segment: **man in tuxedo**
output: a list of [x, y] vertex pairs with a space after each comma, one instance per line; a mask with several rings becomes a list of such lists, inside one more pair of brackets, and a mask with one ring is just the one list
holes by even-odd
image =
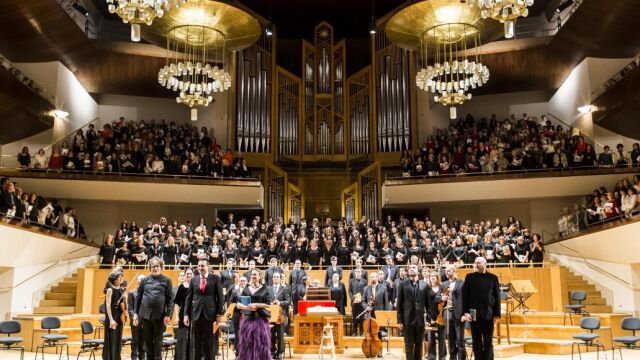
[[158, 258], [152, 258], [148, 263], [152, 274], [148, 276], [139, 284], [133, 321], [134, 326], [142, 325], [142, 332], [144, 340], [147, 360], [161, 360], [162, 341], [164, 330], [164, 326], [170, 326], [170, 321], [173, 309], [173, 303], [172, 284], [170, 279], [161, 273], [163, 265], [163, 261]]
[[294, 266], [289, 275], [289, 285], [290, 285], [292, 289], [297, 285], [302, 284], [303, 280], [303, 278], [307, 276], [305, 271], [301, 269], [301, 262], [299, 259], [294, 262]]
[[375, 310], [388, 310], [391, 308], [389, 298], [388, 289], [386, 285], [378, 282], [378, 273], [374, 271], [371, 275], [370, 284], [364, 290], [364, 296], [363, 301], [368, 302], [373, 301], [373, 310], [372, 315], [375, 319]]
[[281, 275], [281, 281], [284, 280], [284, 270], [281, 268], [277, 266], [277, 259], [276, 257], [272, 257], [269, 261], [269, 267], [265, 272], [264, 281], [266, 286], [272, 286], [273, 284], [273, 276], [277, 273]]
[[227, 259], [226, 263], [226, 267], [225, 269], [221, 271], [220, 278], [221, 276], [222, 285], [224, 288], [228, 288], [233, 282], [233, 274], [234, 272], [233, 267], [235, 263], [234, 259]]
[[[134, 325], [133, 322], [130, 322], [131, 334], [131, 341], [130, 345], [131, 349], [131, 360], [145, 360], [144, 343], [142, 339], [142, 329], [140, 325]], [[127, 293], [127, 309], [129, 314], [129, 318], [132, 320], [135, 314], [136, 299], [138, 292], [138, 288], [137, 288]], [[144, 279], [144, 275], [139, 275], [137, 279], [139, 285]]]
[[464, 324], [461, 320], [463, 314], [462, 309], [462, 288], [465, 282], [457, 278], [457, 271], [455, 265], [448, 265], [446, 269], [447, 280], [441, 284], [442, 291], [449, 288], [449, 296], [443, 295], [441, 300], [446, 301], [445, 311], [444, 315], [448, 331], [448, 344], [450, 360], [466, 360], [466, 355], [464, 337]]
[[409, 279], [401, 283], [397, 292], [397, 314], [398, 328], [404, 332], [406, 359], [411, 360], [421, 360], [423, 356], [423, 344], [425, 332], [425, 323], [424, 318], [429, 306], [427, 290], [428, 286], [424, 281], [418, 279], [418, 267], [412, 264], [409, 268]]
[[331, 261], [331, 265], [326, 269], [325, 280], [325, 287], [329, 287], [329, 285], [332, 281], [333, 274], [336, 273], [339, 275], [339, 279], [342, 280], [343, 270], [340, 266], [337, 266], [337, 258], [336, 256], [332, 256], [330, 260]]
[[287, 323], [288, 311], [291, 300], [290, 289], [285, 284], [281, 283], [281, 279], [282, 275], [279, 273], [273, 273], [273, 285], [268, 287], [269, 297], [270, 304], [279, 305], [285, 317], [285, 322], [281, 324], [274, 324], [274, 325], [271, 331], [272, 335], [272, 353], [275, 354], [274, 359], [282, 359], [285, 351], [284, 330]]
[[363, 301], [366, 301], [364, 294], [364, 290], [367, 285], [367, 281], [361, 276], [361, 270], [357, 270], [354, 278], [349, 280], [349, 297], [351, 301], [352, 317], [352, 336], [360, 336], [363, 332], [363, 327], [364, 317], [358, 317], [364, 310]]
[[185, 302], [185, 313], [183, 323], [188, 326], [193, 321], [191, 336], [194, 359], [201, 359], [204, 351], [204, 360], [216, 359], [212, 344], [213, 336], [213, 327], [214, 321], [220, 323], [222, 315], [224, 312], [224, 298], [222, 284], [219, 276], [209, 272], [209, 264], [207, 259], [200, 259], [198, 262], [198, 274], [193, 277], [191, 281]]
[[[475, 272], [468, 274], [465, 279], [462, 289], [462, 321], [470, 321], [473, 344], [473, 349], [476, 360], [493, 360], [494, 357], [492, 341], [494, 326], [499, 321], [501, 309], [499, 281], [497, 276], [488, 272], [486, 268], [486, 259], [483, 257], [477, 257], [474, 262], [474, 266]], [[474, 311], [476, 316], [471, 316]]]

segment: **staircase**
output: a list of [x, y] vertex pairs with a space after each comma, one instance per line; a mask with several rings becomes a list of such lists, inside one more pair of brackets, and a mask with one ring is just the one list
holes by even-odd
[[64, 278], [62, 281], [51, 287], [51, 289], [45, 293], [44, 300], [40, 301], [37, 307], [34, 307], [33, 312], [34, 315], [56, 315], [73, 314], [75, 311], [75, 305], [77, 285], [77, 274], [75, 273], [69, 277]]
[[[573, 341], [572, 336], [579, 333], [586, 332], [579, 327], [580, 316], [573, 316], [573, 325], [567, 316], [565, 321], [564, 314], [559, 312], [532, 312], [525, 314], [516, 312], [512, 314], [512, 322], [510, 326], [511, 343], [523, 344], [525, 353], [557, 355], [571, 354], [571, 348]], [[586, 305], [585, 311], [589, 312], [591, 316], [600, 318], [601, 324], [600, 330], [596, 331], [600, 336], [600, 341], [610, 350], [611, 344], [611, 337], [620, 336], [620, 321], [630, 314], [612, 314], [612, 308], [602, 296], [601, 292], [596, 289], [595, 285], [591, 284], [581, 276], [574, 273], [567, 267], [561, 265], [562, 279], [566, 283], [568, 292], [579, 290], [586, 291], [587, 299], [582, 303]], [[506, 334], [506, 324], [501, 324], [501, 331]]]

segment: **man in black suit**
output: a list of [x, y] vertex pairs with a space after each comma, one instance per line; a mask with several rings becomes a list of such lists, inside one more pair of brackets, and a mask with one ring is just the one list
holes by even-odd
[[299, 259], [294, 262], [294, 266], [292, 270], [289, 275], [289, 285], [290, 285], [292, 289], [297, 285], [302, 284], [304, 276], [305, 277], [306, 277], [306, 273], [305, 271], [301, 269], [301, 262]]
[[283, 278], [284, 274], [284, 270], [281, 268], [277, 266], [277, 259], [276, 257], [272, 257], [269, 261], [269, 267], [265, 272], [264, 278], [264, 282], [266, 286], [272, 286], [273, 284], [273, 276], [277, 273], [281, 275], [281, 282], [285, 279]]
[[[477, 257], [474, 262], [475, 272], [471, 273], [466, 276], [462, 290], [462, 303], [463, 321], [470, 321], [473, 343], [473, 349], [476, 360], [493, 360], [494, 356], [493, 351], [492, 341], [494, 326], [499, 321], [501, 309], [499, 281], [497, 276], [488, 272], [486, 268], [486, 259], [483, 257]], [[475, 311], [475, 317], [471, 315]]]
[[191, 319], [193, 323], [191, 336], [192, 342], [192, 350], [194, 355], [194, 359], [201, 359], [204, 351], [204, 360], [215, 359], [215, 353], [212, 353], [213, 327], [214, 321], [220, 323], [222, 315], [224, 312], [224, 298], [222, 285], [219, 276], [209, 273], [209, 265], [207, 259], [200, 259], [198, 262], [198, 274], [193, 277], [191, 281], [185, 302], [185, 309], [184, 324], [188, 326]]
[[375, 310], [390, 310], [391, 308], [389, 297], [388, 289], [386, 284], [382, 284], [378, 282], [378, 272], [372, 272], [370, 279], [370, 284], [365, 288], [363, 301], [367, 302], [374, 301], [373, 306], [373, 310], [372, 314], [375, 319]]
[[329, 287], [329, 283], [330, 285], [332, 281], [333, 274], [336, 273], [339, 275], [339, 279], [342, 280], [343, 273], [343, 269], [339, 266], [337, 266], [337, 258], [336, 256], [332, 256], [330, 260], [331, 261], [331, 265], [326, 269], [325, 280], [325, 287]]
[[139, 285], [136, 300], [135, 312], [132, 323], [136, 326], [142, 325], [142, 332], [144, 340], [147, 360], [161, 360], [162, 341], [164, 330], [163, 321], [165, 326], [170, 326], [173, 307], [172, 284], [170, 279], [161, 273], [163, 265], [163, 261], [158, 258], [153, 258], [148, 262], [151, 272]]
[[228, 288], [232, 283], [233, 285], [233, 276], [234, 272], [233, 267], [235, 262], [234, 259], [227, 259], [226, 264], [226, 269], [222, 270], [220, 275], [221, 279], [222, 285], [224, 288]]
[[363, 332], [363, 327], [364, 317], [358, 317], [364, 310], [363, 301], [366, 301], [364, 294], [364, 290], [367, 285], [367, 281], [361, 276], [361, 270], [357, 270], [354, 278], [349, 280], [349, 297], [351, 301], [352, 317], [352, 336], [360, 336]]
[[397, 291], [397, 312], [398, 328], [404, 332], [406, 359], [411, 360], [421, 360], [423, 355], [423, 344], [425, 332], [425, 315], [429, 307], [427, 290], [428, 286], [425, 282], [418, 279], [418, 267], [412, 264], [409, 268], [409, 279], [401, 283]]
[[291, 282], [290, 286], [292, 290], [292, 294], [293, 310], [294, 315], [298, 314], [298, 302], [304, 299], [306, 295], [307, 290], [309, 283], [308, 277], [305, 274], [302, 278], [302, 283], [295, 284]]
[[274, 324], [271, 332], [272, 334], [272, 351], [275, 359], [283, 359], [285, 348], [284, 330], [287, 323], [289, 306], [291, 302], [291, 298], [290, 289], [285, 284], [281, 283], [282, 274], [276, 272], [273, 275], [273, 285], [268, 287], [269, 297], [269, 302], [275, 305], [279, 305], [284, 316], [285, 321], [281, 324]]
[[398, 270], [399, 268], [396, 264], [395, 266], [393, 258], [390, 254], [385, 257], [386, 264], [382, 267], [382, 271], [383, 271], [385, 276], [384, 281], [389, 281], [390, 279], [392, 283], [395, 281], [398, 275]]
[[[142, 340], [142, 329], [140, 325], [134, 325], [132, 321], [130, 324], [131, 330], [131, 341], [130, 345], [131, 349], [131, 360], [145, 360], [144, 343]], [[139, 293], [137, 288], [127, 293], [127, 301], [129, 316], [132, 320], [136, 312], [135, 310], [137, 294]], [[144, 279], [144, 275], [139, 275], [137, 280], [139, 285]]]
[[[228, 300], [228, 304], [235, 304], [240, 301], [240, 297], [244, 289], [247, 285], [248, 279], [243, 276], [241, 276], [238, 285], [233, 285], [228, 288], [227, 296]], [[237, 354], [237, 343], [239, 339], [240, 319], [242, 311], [236, 306], [233, 311], [232, 317], [231, 319], [235, 333], [235, 339], [233, 340], [236, 354]]]
[[441, 284], [442, 291], [449, 288], [449, 296], [442, 296], [443, 301], [446, 301], [445, 312], [445, 319], [448, 330], [448, 344], [450, 360], [466, 360], [466, 355], [464, 337], [464, 324], [461, 320], [463, 314], [462, 309], [462, 288], [465, 282], [457, 278], [457, 271], [455, 265], [448, 265], [446, 269], [447, 280]]
[[[355, 268], [351, 271], [349, 279], [351, 279], [355, 277], [355, 271], [358, 269], [360, 269], [362, 274], [362, 276], [365, 280], [369, 280], [369, 276], [368, 275], [367, 270], [362, 267], [362, 259], [357, 259], [355, 262]], [[382, 279], [378, 279], [378, 281], [382, 281]]]

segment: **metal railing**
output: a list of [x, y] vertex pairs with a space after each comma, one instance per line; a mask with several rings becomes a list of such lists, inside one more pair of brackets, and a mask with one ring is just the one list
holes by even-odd
[[[586, 228], [582, 229], [573, 229], [562, 232], [557, 232], [543, 231], [550, 235], [549, 240], [544, 241], [545, 246], [567, 240], [590, 233], [596, 230], [600, 227], [602, 231], [609, 227], [604, 227], [604, 225], [611, 225], [614, 221], [630, 219], [623, 213], [593, 222], [586, 222]], [[639, 214], [640, 214], [640, 209], [636, 209], [629, 214], [632, 218]], [[620, 223], [616, 225], [619, 226], [626, 224], [624, 223]]]
[[63, 232], [61, 228], [48, 225], [20, 218], [0, 212], [0, 223], [23, 227], [26, 229], [40, 232], [46, 235], [55, 235], [62, 238], [78, 242], [83, 242], [91, 245], [96, 244], [101, 244], [106, 235], [104, 232], [96, 234], [90, 236], [85, 234], [83, 238], [76, 236], [69, 236], [67, 233]]
[[601, 85], [593, 91], [591, 95], [591, 99], [595, 100], [596, 99], [629, 75], [632, 71], [640, 66], [640, 54], [623, 67], [621, 71], [617, 72]]
[[34, 93], [38, 95], [50, 103], [50, 104], [55, 105], [55, 97], [48, 91], [43, 87], [36, 83], [35, 80], [29, 77], [20, 70], [4, 56], [0, 53], [0, 66], [4, 67], [8, 71], [18, 80], [24, 84], [31, 89]]
[[583, 2], [583, 0], [574, 0], [572, 6], [568, 7], [568, 11], [557, 13], [550, 21], [546, 21], [545, 15], [544, 13], [538, 17], [544, 17], [546, 24], [541, 25], [537, 23], [533, 24], [524, 22], [520, 22], [516, 24], [516, 33], [515, 31], [516, 38], [527, 38], [536, 37], [553, 36], [557, 34], [560, 30], [574, 14]]

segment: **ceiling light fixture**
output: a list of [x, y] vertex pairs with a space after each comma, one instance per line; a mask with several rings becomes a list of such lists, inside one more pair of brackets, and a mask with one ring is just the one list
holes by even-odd
[[469, 6], [477, 6], [480, 10], [483, 19], [490, 18], [497, 20], [504, 24], [504, 32], [505, 38], [513, 38], [515, 34], [515, 23], [519, 17], [527, 17], [529, 12], [528, 7], [532, 6], [535, 0], [469, 0]]
[[140, 41], [140, 24], [151, 25], [155, 17], [162, 18], [165, 12], [170, 10], [173, 6], [178, 7], [188, 0], [106, 0], [109, 13], [116, 13], [122, 19], [124, 23], [131, 23], [131, 40], [135, 42]]

